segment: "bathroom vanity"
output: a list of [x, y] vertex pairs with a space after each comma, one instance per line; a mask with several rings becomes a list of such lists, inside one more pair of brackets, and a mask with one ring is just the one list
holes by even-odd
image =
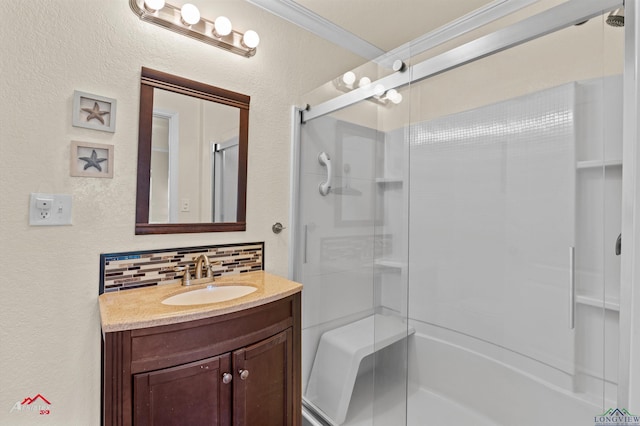
[[203, 286], [186, 287], [174, 284], [101, 295], [99, 299], [103, 331], [104, 425], [202, 425], [301, 425], [300, 335], [301, 331], [300, 301], [302, 285], [261, 271], [221, 279], [214, 284], [220, 286], [241, 284], [258, 288], [253, 293], [231, 300], [215, 303], [179, 306], [163, 305], [162, 301], [177, 294], [203, 288]]

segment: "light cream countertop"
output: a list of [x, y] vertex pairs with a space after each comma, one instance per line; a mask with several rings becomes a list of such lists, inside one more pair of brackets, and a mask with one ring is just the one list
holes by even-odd
[[102, 329], [103, 333], [136, 329], [178, 323], [212, 317], [242, 310], [258, 306], [290, 296], [302, 290], [302, 285], [282, 277], [261, 271], [217, 278], [213, 284], [217, 286], [232, 285], [247, 285], [256, 287], [257, 291], [245, 296], [228, 301], [215, 303], [185, 306], [171, 306], [160, 303], [166, 298], [182, 292], [204, 288], [206, 284], [186, 286], [179, 284], [167, 284], [149, 287], [102, 294], [99, 299]]

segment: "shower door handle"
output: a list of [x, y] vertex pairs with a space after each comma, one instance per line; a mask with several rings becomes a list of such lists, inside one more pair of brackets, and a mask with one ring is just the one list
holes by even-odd
[[306, 264], [307, 262], [307, 249], [308, 229], [308, 225], [304, 225], [304, 230], [303, 239], [304, 237], [303, 246], [303, 264]]
[[569, 329], [575, 329], [575, 298], [576, 294], [575, 283], [575, 247], [571, 246], [569, 248]]
[[327, 167], [327, 181], [320, 183], [319, 187], [319, 191], [322, 196], [327, 196], [331, 189], [332, 166], [330, 158], [325, 152], [321, 152], [318, 156], [318, 160], [320, 164]]

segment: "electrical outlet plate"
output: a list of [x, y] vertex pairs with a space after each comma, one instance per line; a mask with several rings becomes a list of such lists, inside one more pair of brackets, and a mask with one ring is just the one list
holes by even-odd
[[30, 193], [29, 224], [35, 226], [71, 225], [71, 218], [72, 196], [65, 194], [54, 194]]

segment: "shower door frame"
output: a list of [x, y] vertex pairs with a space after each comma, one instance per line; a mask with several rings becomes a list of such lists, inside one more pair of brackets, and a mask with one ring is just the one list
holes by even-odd
[[621, 262], [619, 369], [618, 374], [618, 407], [629, 407], [631, 402], [640, 400], [640, 333], [638, 329], [640, 325], [640, 257], [640, 208], [638, 195], [640, 190], [640, 175], [637, 168], [640, 163], [640, 152], [638, 145], [640, 134], [640, 84], [638, 80], [640, 71], [640, 58], [638, 52], [640, 48], [640, 0], [625, 0], [625, 36], [623, 86], [623, 162], [622, 185], [622, 232], [625, 236], [624, 250]]
[[[640, 205], [640, 175], [637, 171], [640, 160], [640, 150], [637, 146], [640, 130], [640, 56], [640, 31], [638, 27], [640, 20], [640, 0], [573, 0], [533, 16], [513, 25], [456, 48], [456, 55], [449, 51], [411, 67], [404, 72], [398, 72], [372, 83], [370, 87], [380, 83], [389, 88], [395, 88], [419, 81], [568, 27], [625, 5], [625, 34], [623, 86], [623, 148], [622, 203], [622, 232], [625, 236], [624, 251], [621, 262], [620, 305], [620, 333], [617, 400], [619, 407], [629, 408], [632, 401], [640, 401], [640, 331], [640, 277]], [[290, 219], [291, 231], [289, 235], [289, 277], [294, 278], [296, 254], [295, 246], [298, 212], [297, 198], [300, 169], [299, 146], [300, 125], [306, 121], [332, 113], [373, 96], [373, 89], [359, 88], [313, 107], [292, 107], [292, 113]]]

